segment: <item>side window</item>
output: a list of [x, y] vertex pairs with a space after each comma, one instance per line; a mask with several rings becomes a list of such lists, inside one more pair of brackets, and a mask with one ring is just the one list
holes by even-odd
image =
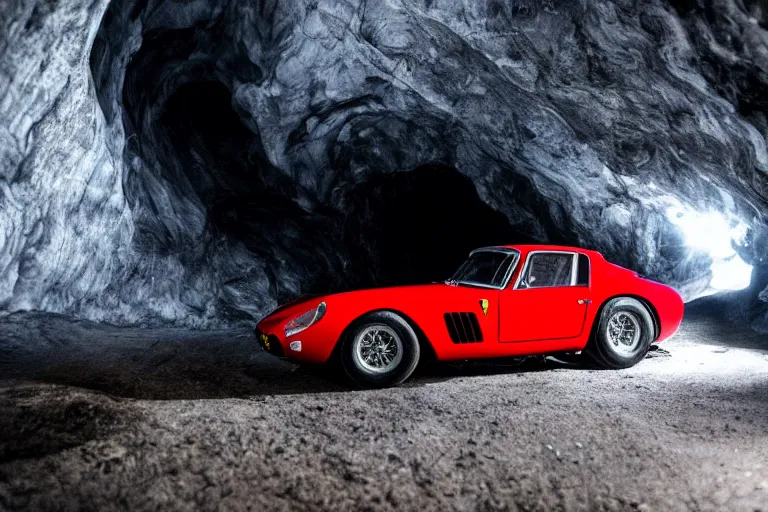
[[584, 254], [579, 254], [578, 261], [578, 270], [576, 286], [589, 286], [590, 272], [590, 262], [588, 257]]
[[530, 255], [528, 265], [519, 288], [534, 288], [564, 286], [570, 286], [573, 273], [573, 269], [574, 255], [567, 253], [541, 253]]

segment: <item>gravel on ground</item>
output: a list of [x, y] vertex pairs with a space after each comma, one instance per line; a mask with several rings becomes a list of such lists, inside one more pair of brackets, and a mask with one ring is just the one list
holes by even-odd
[[17, 510], [389, 510], [768, 510], [768, 342], [765, 337], [726, 323], [705, 309], [689, 311], [680, 332], [632, 370], [600, 371], [542, 358], [428, 365], [401, 388], [353, 391], [334, 375], [281, 362], [256, 348], [249, 329], [209, 332], [109, 327], [47, 314], [13, 314], [0, 319], [0, 509]]

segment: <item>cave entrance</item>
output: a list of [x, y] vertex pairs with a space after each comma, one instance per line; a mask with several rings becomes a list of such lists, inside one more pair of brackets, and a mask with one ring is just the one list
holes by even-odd
[[411, 171], [376, 177], [355, 187], [349, 200], [352, 207], [345, 224], [344, 237], [352, 257], [351, 273], [364, 281], [357, 285], [399, 285], [424, 283], [444, 280], [450, 277], [473, 249], [485, 246], [536, 242], [528, 236], [514, 229], [504, 215], [494, 210], [481, 200], [472, 181], [454, 168], [443, 165], [427, 165]]

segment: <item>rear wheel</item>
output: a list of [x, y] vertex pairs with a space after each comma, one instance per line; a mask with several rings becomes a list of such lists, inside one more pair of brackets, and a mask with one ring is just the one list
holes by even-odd
[[621, 297], [610, 300], [603, 308], [596, 330], [593, 334], [587, 353], [601, 367], [612, 369], [628, 368], [635, 365], [644, 358], [653, 340], [654, 332], [654, 325], [652, 316], [647, 307], [636, 299], [629, 297]]
[[383, 311], [367, 314], [358, 320], [347, 332], [342, 340], [341, 353], [342, 366], [349, 377], [357, 383], [366, 387], [381, 387], [394, 386], [402, 383], [412, 374], [418, 363], [420, 355], [420, 348], [416, 334], [407, 321], [395, 313]]

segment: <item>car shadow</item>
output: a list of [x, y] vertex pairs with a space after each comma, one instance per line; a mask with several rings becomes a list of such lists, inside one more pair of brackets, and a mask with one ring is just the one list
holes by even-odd
[[[0, 316], [0, 380], [11, 382], [39, 382], [72, 386], [95, 390], [115, 396], [142, 399], [197, 399], [336, 392], [352, 389], [339, 370], [298, 366], [280, 360], [265, 353], [258, 347], [248, 326], [224, 330], [197, 331], [177, 328], [126, 328], [74, 319], [67, 316], [47, 313], [27, 312]], [[692, 303], [686, 306], [686, 320], [681, 328], [682, 335], [690, 342], [736, 348], [767, 349], [765, 336], [726, 321], [720, 298], [714, 297]], [[458, 377], [571, 369], [594, 369], [587, 365], [551, 358], [530, 357], [526, 358], [423, 364], [407, 385], [418, 386]], [[663, 344], [648, 357], [669, 356]]]
[[[74, 319], [60, 315], [37, 313], [16, 313], [0, 319], [0, 376], [8, 384], [34, 382], [71, 386], [93, 390], [118, 397], [158, 400], [189, 399], [244, 398], [259, 396], [338, 392], [354, 390], [338, 368], [300, 366], [280, 360], [262, 351], [254, 341], [250, 327], [211, 331], [192, 331], [185, 329], [123, 328]], [[458, 377], [542, 371], [581, 366], [543, 357], [423, 364], [408, 382], [407, 386], [420, 386]]]

